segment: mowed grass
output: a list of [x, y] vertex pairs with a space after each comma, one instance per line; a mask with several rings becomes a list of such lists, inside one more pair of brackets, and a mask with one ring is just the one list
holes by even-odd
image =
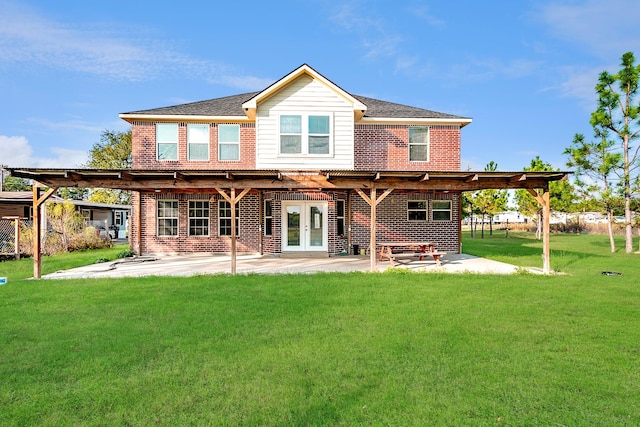
[[[409, 272], [297, 275], [200, 276], [189, 278], [158, 277], [103, 280], [12, 280], [0, 289], [0, 425], [86, 425], [91, 426], [220, 425], [640, 425], [640, 325], [640, 255], [609, 254], [606, 236], [552, 236], [552, 267], [564, 273], [550, 276], [519, 274], [510, 276], [423, 274]], [[463, 240], [465, 251], [525, 266], [541, 266], [540, 243], [527, 234]], [[0, 275], [10, 275], [11, 263], [0, 263]], [[602, 276], [602, 270], [621, 272], [621, 276]]]

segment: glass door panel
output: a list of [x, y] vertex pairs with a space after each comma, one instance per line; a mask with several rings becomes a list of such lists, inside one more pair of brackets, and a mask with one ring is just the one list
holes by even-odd
[[291, 205], [286, 207], [286, 211], [287, 219], [286, 223], [287, 225], [287, 232], [286, 236], [287, 242], [286, 246], [290, 247], [292, 246], [297, 247], [301, 246], [301, 211], [300, 206], [295, 205]]
[[315, 248], [324, 246], [324, 225], [323, 206], [309, 206], [308, 226], [309, 234], [309, 246]]

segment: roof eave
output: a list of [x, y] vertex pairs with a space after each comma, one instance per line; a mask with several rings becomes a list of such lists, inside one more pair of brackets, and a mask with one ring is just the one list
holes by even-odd
[[358, 123], [385, 124], [429, 124], [433, 125], [437, 124], [452, 125], [460, 125], [461, 128], [473, 122], [471, 118], [403, 118], [381, 117], [362, 117]]
[[202, 121], [211, 122], [252, 122], [253, 120], [245, 116], [220, 116], [198, 115], [177, 115], [147, 114], [127, 113], [123, 113], [118, 116], [124, 120], [130, 123], [137, 120], [147, 121], [188, 122]]

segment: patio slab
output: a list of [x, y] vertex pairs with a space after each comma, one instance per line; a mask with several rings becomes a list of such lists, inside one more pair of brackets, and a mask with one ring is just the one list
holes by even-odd
[[[158, 276], [186, 276], [216, 274], [229, 274], [231, 270], [231, 259], [229, 255], [211, 254], [188, 254], [184, 255], [149, 256], [128, 258], [71, 269], [43, 275], [43, 279], [104, 278]], [[237, 255], [236, 264], [236, 274], [294, 274], [298, 273], [370, 271], [370, 260], [368, 256], [340, 256], [325, 258], [284, 258], [268, 255]], [[437, 266], [433, 260], [416, 261], [393, 268], [388, 260], [376, 263], [379, 272], [392, 268], [423, 272], [498, 274], [513, 274], [519, 270], [517, 266], [464, 254], [448, 254], [441, 258], [442, 266]]]

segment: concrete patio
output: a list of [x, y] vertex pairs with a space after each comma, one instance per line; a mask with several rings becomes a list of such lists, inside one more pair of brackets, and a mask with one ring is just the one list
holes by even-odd
[[[196, 254], [183, 255], [147, 256], [121, 259], [43, 275], [44, 279], [56, 279], [161, 276], [185, 276], [215, 274], [228, 274], [231, 270], [231, 259], [229, 255]], [[281, 258], [276, 256], [252, 254], [237, 256], [236, 274], [288, 274], [326, 272], [370, 272], [370, 258], [366, 256], [339, 256], [327, 258]], [[416, 260], [405, 265], [392, 267], [389, 261], [377, 262], [377, 269], [380, 273], [390, 268], [405, 269], [418, 272], [451, 273], [512, 274], [518, 272], [518, 267], [508, 264], [464, 254], [447, 254], [441, 259], [442, 265], [438, 267], [432, 259]]]

